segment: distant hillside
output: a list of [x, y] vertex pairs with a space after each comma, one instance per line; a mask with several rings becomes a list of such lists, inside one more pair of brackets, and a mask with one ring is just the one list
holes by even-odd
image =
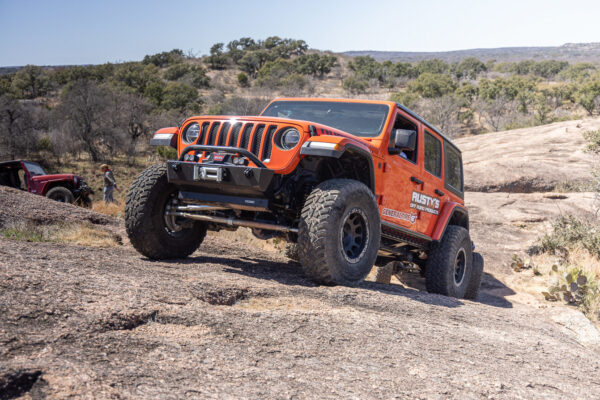
[[350, 51], [341, 53], [348, 56], [362, 56], [369, 55], [379, 61], [390, 60], [396, 62], [400, 61], [405, 62], [414, 62], [424, 60], [437, 58], [449, 62], [456, 62], [468, 57], [475, 57], [484, 61], [494, 59], [499, 62], [512, 62], [526, 60], [562, 60], [572, 62], [600, 62], [600, 42], [595, 43], [582, 43], [574, 44], [570, 43], [555, 47], [515, 47], [480, 49], [474, 49], [438, 52], [406, 52], [384, 51]]

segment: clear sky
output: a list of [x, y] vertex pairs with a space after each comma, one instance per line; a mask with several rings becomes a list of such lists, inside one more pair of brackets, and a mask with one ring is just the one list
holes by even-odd
[[81, 64], [140, 60], [145, 55], [176, 48], [206, 55], [211, 45], [247, 36], [260, 40], [272, 35], [305, 40], [311, 48], [338, 51], [355, 50], [434, 51], [515, 46], [553, 46], [571, 42], [600, 42], [600, 0], [345, 0], [341, 1], [323, 0], [253, 0], [173, 0], [169, 1], [113, 0], [0, 0], [0, 66]]

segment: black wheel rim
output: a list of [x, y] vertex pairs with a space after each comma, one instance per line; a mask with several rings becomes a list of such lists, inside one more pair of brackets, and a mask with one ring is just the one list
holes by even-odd
[[454, 281], [455, 285], [459, 286], [463, 281], [465, 276], [466, 266], [466, 253], [463, 247], [458, 252], [455, 260], [454, 271]]
[[368, 227], [366, 221], [366, 215], [359, 209], [352, 209], [346, 216], [343, 222], [342, 227], [341, 238], [342, 250], [347, 261], [352, 263], [358, 261], [365, 250], [368, 240]]

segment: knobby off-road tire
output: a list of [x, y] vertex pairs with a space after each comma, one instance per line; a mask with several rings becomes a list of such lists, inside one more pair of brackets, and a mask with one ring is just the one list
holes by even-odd
[[375, 281], [378, 283], [386, 284], [390, 284], [391, 282], [391, 278], [394, 273], [394, 264], [395, 263], [391, 262], [384, 265], [376, 267]]
[[151, 166], [142, 172], [135, 180], [127, 195], [125, 207], [125, 223], [127, 235], [135, 249], [148, 258], [155, 259], [184, 258], [193, 253], [201, 244], [206, 234], [206, 226], [203, 222], [185, 221], [186, 226], [177, 231], [170, 230], [165, 219], [165, 210], [167, 203], [177, 195], [176, 187], [168, 183], [166, 164], [157, 164]]
[[464, 297], [465, 299], [475, 300], [478, 296], [483, 275], [484, 265], [484, 259], [480, 253], [473, 253], [473, 260], [471, 277], [468, 284]]
[[440, 242], [429, 251], [425, 274], [426, 281], [426, 285], [428, 292], [435, 293], [458, 298], [464, 297], [471, 277], [472, 269], [472, 243], [470, 239], [468, 231], [464, 228], [459, 226], [449, 225], [444, 235]]
[[58, 186], [49, 190], [46, 195], [47, 198], [60, 202], [69, 203], [74, 203], [74, 198], [73, 194], [67, 187]]
[[363, 184], [357, 181], [344, 179], [334, 179], [323, 182], [312, 190], [302, 209], [298, 237], [298, 256], [305, 274], [317, 283], [330, 284], [355, 285], [363, 281], [370, 271], [376, 258], [380, 242], [380, 219], [378, 207], [373, 193]]

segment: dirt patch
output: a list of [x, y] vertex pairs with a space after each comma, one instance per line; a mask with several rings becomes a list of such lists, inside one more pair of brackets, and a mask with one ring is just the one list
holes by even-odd
[[0, 400], [5, 400], [17, 398], [26, 395], [40, 379], [42, 372], [38, 370], [27, 370], [23, 369], [8, 371], [2, 371], [0, 368]]
[[200, 300], [212, 305], [218, 305], [233, 306], [237, 302], [246, 298], [248, 291], [247, 289], [225, 288], [224, 289], [210, 290], [201, 292], [196, 294], [196, 297]]
[[102, 320], [98, 323], [100, 332], [123, 330], [131, 330], [155, 320], [158, 314], [157, 310], [138, 313], [114, 313]]

